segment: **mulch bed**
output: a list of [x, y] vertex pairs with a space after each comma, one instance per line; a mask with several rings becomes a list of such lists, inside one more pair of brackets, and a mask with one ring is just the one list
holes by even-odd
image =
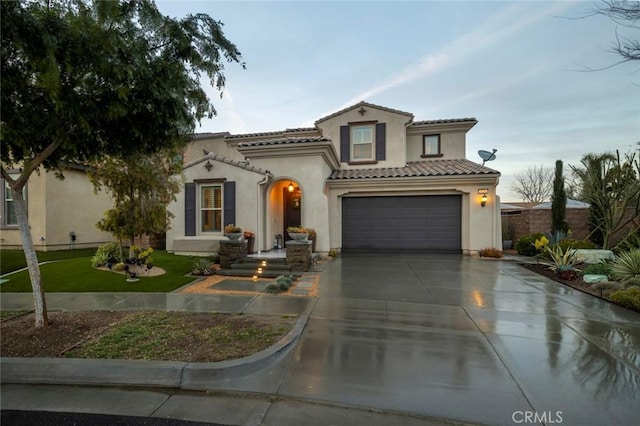
[[[594, 283], [585, 283], [580, 276], [573, 280], [567, 280], [561, 278], [546, 266], [539, 264], [527, 263], [521, 265], [526, 268], [550, 279], [578, 290], [591, 295], [602, 298], [613, 303], [610, 299], [610, 294], [617, 290], [603, 290], [602, 292], [599, 290], [593, 290], [589, 288]], [[586, 265], [581, 264], [576, 267], [582, 271]]]

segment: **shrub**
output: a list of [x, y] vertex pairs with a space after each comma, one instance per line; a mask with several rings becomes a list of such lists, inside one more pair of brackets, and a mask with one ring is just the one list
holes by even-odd
[[240, 233], [242, 232], [242, 228], [233, 224], [227, 224], [224, 229], [224, 233]]
[[635, 249], [628, 252], [620, 253], [616, 259], [613, 262], [611, 266], [611, 274], [614, 279], [625, 282], [635, 278], [640, 278], [640, 249]]
[[273, 282], [272, 282], [268, 284], [265, 289], [268, 293], [276, 294], [280, 292], [280, 287], [277, 283]]
[[636, 228], [635, 230], [631, 230], [627, 236], [623, 238], [613, 250], [617, 253], [628, 251], [640, 248], [640, 233]]
[[617, 282], [605, 281], [607, 282], [603, 282], [595, 283], [589, 286], [589, 289], [595, 291], [600, 291], [600, 294], [602, 297], [603, 291], [612, 290], [619, 290], [623, 289], [623, 285], [621, 283]]
[[213, 271], [211, 267], [211, 262], [208, 258], [204, 258], [200, 257], [202, 258], [197, 258], [194, 262], [192, 266], [192, 273], [195, 275], [202, 275], [207, 276], [213, 274]]
[[517, 242], [515, 247], [518, 253], [518, 254], [526, 256], [535, 256], [538, 252], [534, 245], [535, 241], [541, 239], [544, 235], [541, 233], [534, 233], [520, 237]]
[[640, 312], [640, 287], [631, 287], [624, 290], [620, 290], [615, 292], [611, 294], [611, 300], [620, 305]]
[[104, 253], [96, 253], [91, 259], [91, 264], [94, 268], [103, 266], [107, 264], [109, 260], [108, 254]]
[[591, 264], [586, 267], [583, 272], [584, 275], [605, 275], [609, 276], [611, 273], [611, 265], [606, 263], [599, 263], [595, 264]]
[[124, 264], [126, 263], [121, 262], [117, 263], [113, 266], [113, 270], [117, 272], [121, 272], [124, 271], [126, 266], [128, 266]]
[[584, 240], [578, 240], [566, 238], [559, 242], [560, 247], [565, 251], [569, 248], [578, 249], [595, 249], [595, 244], [590, 241]]
[[480, 258], [481, 257], [485, 257], [500, 258], [503, 256], [502, 251], [496, 248], [484, 248], [479, 251]]
[[548, 266], [550, 270], [551, 270], [562, 278], [569, 280], [576, 278], [578, 270], [575, 266], [578, 262], [578, 261], [572, 249], [564, 250], [558, 245], [555, 245], [551, 247], [545, 247], [545, 255], [549, 257], [551, 260], [543, 259], [539, 262]]
[[301, 226], [292, 226], [287, 228], [287, 232], [290, 233], [308, 233], [307, 228], [305, 228]]
[[93, 267], [97, 267], [102, 266], [108, 263], [116, 263], [122, 260], [120, 254], [120, 244], [116, 241], [112, 241], [103, 244], [99, 246], [95, 254], [92, 258], [91, 263]]
[[290, 276], [288, 276], [281, 275], [276, 278], [276, 283], [281, 291], [287, 291], [290, 287], [293, 282], [293, 278]]
[[337, 255], [337, 250], [335, 249], [330, 249], [328, 253], [328, 256], [331, 257], [336, 257]]

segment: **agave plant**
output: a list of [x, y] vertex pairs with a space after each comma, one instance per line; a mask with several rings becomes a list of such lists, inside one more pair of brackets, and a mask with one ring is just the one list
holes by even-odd
[[545, 250], [546, 258], [543, 257], [540, 261], [541, 264], [546, 265], [555, 273], [566, 279], [572, 279], [576, 278], [579, 269], [574, 266], [580, 262], [575, 256], [575, 252], [571, 247], [564, 250], [558, 244], [550, 247], [546, 245]]
[[611, 274], [613, 278], [627, 284], [637, 283], [640, 278], [640, 249], [634, 249], [627, 252], [620, 253], [611, 266]]

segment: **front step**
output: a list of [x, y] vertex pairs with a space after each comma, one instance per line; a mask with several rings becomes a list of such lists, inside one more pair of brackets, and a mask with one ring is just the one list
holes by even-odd
[[243, 262], [241, 263], [237, 263], [231, 264], [231, 269], [241, 269], [239, 270], [247, 269], [251, 269], [255, 271], [260, 267], [265, 271], [269, 271], [278, 272], [285, 274], [290, 273], [291, 269], [288, 265], [284, 264], [280, 265], [268, 264], [265, 266], [261, 266], [262, 263], [250, 264]]
[[216, 270], [216, 275], [229, 276], [246, 277], [250, 277], [257, 276], [261, 278], [276, 278], [283, 274], [279, 272], [265, 271], [261, 274], [257, 274], [255, 270], [251, 270], [245, 269], [246, 270], [234, 269], [222, 269], [217, 271]]
[[[291, 275], [291, 268], [287, 264], [285, 259], [267, 259], [245, 258], [240, 262], [231, 264], [230, 268], [217, 271], [217, 274], [227, 276], [234, 276], [251, 277], [255, 276], [267, 278], [275, 278], [281, 275]], [[258, 268], [262, 268], [262, 273], [258, 273]], [[263, 262], [266, 262], [266, 266], [263, 266]]]
[[244, 258], [241, 263], [251, 265], [258, 265], [264, 263], [262, 262], [266, 262], [268, 266], [271, 265], [287, 265], [286, 259], [284, 258], [263, 258], [265, 259], [257, 258]]

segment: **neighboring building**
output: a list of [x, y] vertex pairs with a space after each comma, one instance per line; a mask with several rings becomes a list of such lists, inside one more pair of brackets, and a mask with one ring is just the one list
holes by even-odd
[[[232, 223], [256, 232], [256, 250], [272, 249], [276, 235], [286, 236], [287, 226], [301, 225], [317, 231], [317, 251], [397, 251], [469, 253], [487, 247], [501, 247], [500, 203], [495, 194], [500, 172], [465, 159], [466, 133], [478, 122], [473, 118], [415, 121], [413, 114], [363, 102], [315, 121], [314, 127], [271, 132], [236, 135], [221, 133], [195, 135], [184, 152], [186, 187], [168, 208], [175, 216], [167, 235], [167, 250], [187, 254], [205, 253], [217, 250], [226, 224]], [[486, 192], [486, 202], [481, 204], [482, 192]]]
[[[31, 232], [35, 248], [39, 251], [57, 250], [75, 248], [96, 247], [104, 242], [114, 240], [110, 234], [97, 229], [96, 224], [103, 216], [104, 212], [112, 207], [112, 200], [104, 192], [94, 193], [94, 187], [87, 176], [86, 167], [69, 164], [64, 169], [64, 180], [59, 179], [51, 172], [33, 173], [26, 186], [25, 195]], [[4, 179], [0, 179], [2, 202], [0, 209], [0, 246], [4, 249], [23, 249], [10, 191]]]

